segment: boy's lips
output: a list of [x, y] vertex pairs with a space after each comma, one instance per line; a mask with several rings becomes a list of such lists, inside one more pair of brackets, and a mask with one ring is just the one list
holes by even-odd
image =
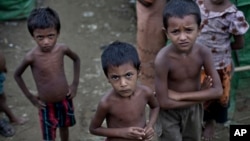
[[189, 43], [187, 42], [181, 42], [183, 43], [179, 43], [180, 47], [188, 47], [189, 45]]
[[132, 90], [120, 90], [119, 93], [122, 97], [127, 97], [132, 95], [133, 94]]
[[120, 93], [130, 93], [132, 91], [130, 90], [120, 90]]

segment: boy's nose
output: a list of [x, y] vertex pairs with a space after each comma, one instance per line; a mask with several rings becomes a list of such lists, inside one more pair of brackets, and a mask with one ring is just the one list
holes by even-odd
[[49, 42], [49, 38], [44, 38], [44, 41], [43, 41], [45, 45], [49, 44], [50, 40]]
[[181, 33], [180, 36], [180, 40], [185, 40], [187, 36], [186, 35], [185, 33]]
[[123, 87], [127, 85], [127, 83], [125, 78], [121, 78], [120, 81], [120, 85]]

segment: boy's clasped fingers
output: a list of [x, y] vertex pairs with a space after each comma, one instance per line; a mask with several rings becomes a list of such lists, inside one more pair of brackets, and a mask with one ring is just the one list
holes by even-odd
[[201, 89], [205, 89], [210, 88], [213, 84], [213, 82], [212, 84], [213, 80], [211, 76], [206, 76], [203, 81], [201, 85]]
[[143, 141], [151, 141], [153, 139], [154, 135], [154, 129], [152, 128], [146, 128], [145, 131], [145, 136]]
[[129, 130], [130, 134], [129, 132], [130, 135], [128, 136], [130, 136], [134, 139], [137, 139], [142, 140], [145, 135], [144, 129], [139, 127], [131, 127]]

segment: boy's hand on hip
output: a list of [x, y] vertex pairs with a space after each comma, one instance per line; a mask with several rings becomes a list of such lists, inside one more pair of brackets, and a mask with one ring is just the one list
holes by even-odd
[[44, 102], [40, 100], [41, 99], [37, 96], [33, 96], [30, 100], [34, 106], [40, 109], [46, 108], [44, 107], [46, 106]]
[[69, 90], [67, 94], [67, 97], [70, 99], [74, 98], [76, 95], [77, 90], [75, 89], [77, 88], [71, 86], [70, 85]]

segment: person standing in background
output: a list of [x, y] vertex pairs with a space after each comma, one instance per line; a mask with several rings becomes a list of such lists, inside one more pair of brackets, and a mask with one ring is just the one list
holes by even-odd
[[[204, 102], [204, 130], [202, 135], [204, 139], [210, 141], [214, 137], [215, 127], [216, 123], [225, 123], [228, 119], [228, 111], [231, 80], [233, 69], [231, 53], [232, 50], [237, 50], [243, 48], [244, 44], [244, 34], [248, 31], [249, 25], [245, 19], [243, 12], [239, 11], [236, 6], [231, 3], [230, 0], [196, 0], [200, 8], [202, 20], [200, 36], [197, 38], [197, 42], [202, 44], [209, 48], [212, 53], [213, 57], [213, 61], [217, 71], [220, 77], [223, 89], [223, 95], [218, 99]], [[204, 71], [202, 73], [202, 78], [206, 75]], [[233, 37], [233, 40], [230, 38]]]
[[154, 61], [157, 54], [161, 48], [165, 46], [167, 39], [162, 29], [163, 27], [163, 19], [162, 21], [163, 13], [163, 9], [166, 3], [166, 0], [137, 0], [136, 6], [137, 20], [137, 33], [136, 38], [137, 49], [141, 62], [141, 75], [139, 78], [140, 82], [145, 85], [149, 87], [154, 91], [155, 91], [154, 84]]

